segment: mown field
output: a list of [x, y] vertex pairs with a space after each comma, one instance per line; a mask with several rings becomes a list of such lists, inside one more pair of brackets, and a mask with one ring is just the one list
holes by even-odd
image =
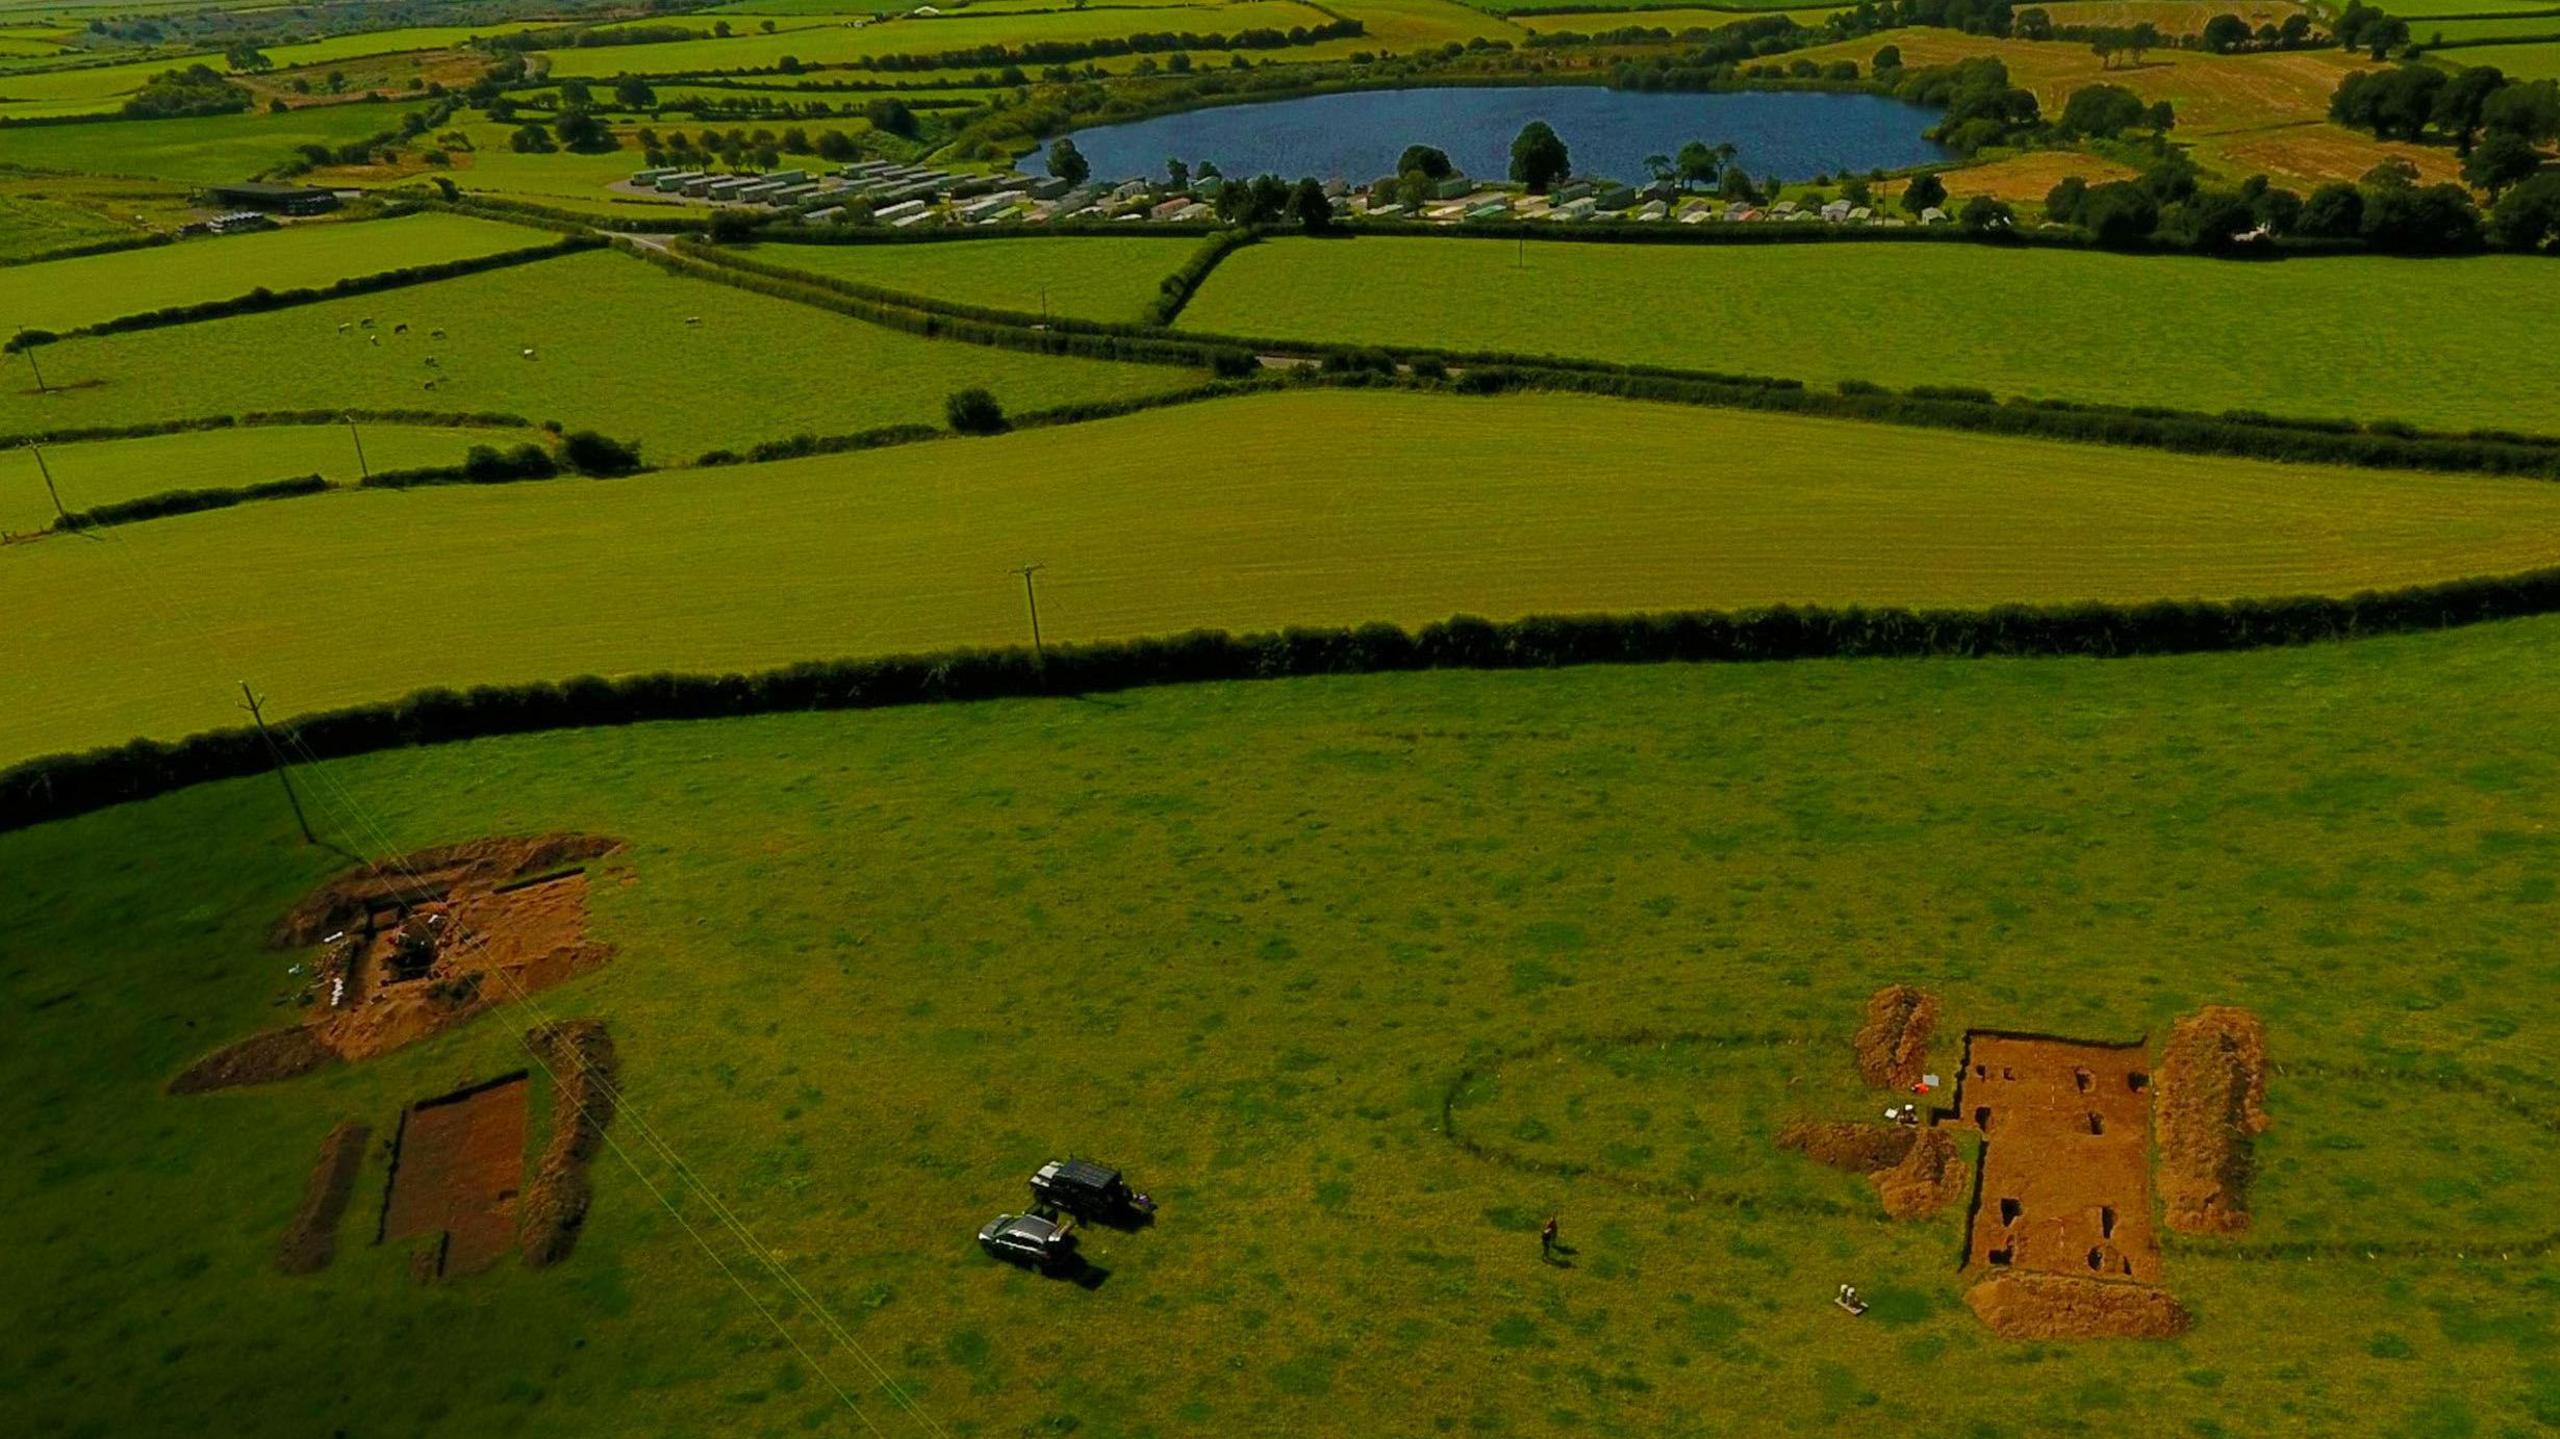
[[145, 177], [204, 183], [250, 179], [286, 161], [305, 143], [334, 148], [399, 128], [408, 107], [371, 103], [304, 107], [284, 114], [251, 113], [168, 120], [108, 122], [48, 127], [0, 128], [0, 164], [36, 170]]
[[[529, 433], [501, 428], [454, 428], [366, 422], [352, 435], [344, 425], [281, 425], [241, 427], [45, 446], [42, 457], [66, 508], [77, 511], [177, 490], [239, 487], [314, 474], [336, 483], [354, 483], [363, 472], [457, 465], [473, 445], [513, 446], [533, 438]], [[0, 529], [27, 533], [44, 527], [56, 517], [35, 453], [22, 447], [0, 450]]]
[[[1426, 1414], [1479, 1434], [2523, 1433], [2560, 1419], [2546, 1307], [2560, 1264], [2514, 1246], [2552, 1226], [2548, 1135], [2463, 1082], [2546, 1113], [2560, 1031], [2549, 919], [2560, 772], [2547, 701], [2560, 624], [2540, 622], [2303, 650], [2137, 662], [1863, 662], [1294, 681], [964, 707], [602, 730], [392, 754], [301, 772], [323, 830], [373, 854], [493, 833], [581, 829], [626, 837], [631, 881], [593, 891], [613, 963], [540, 1004], [612, 1025], [631, 1102], [614, 1131], [668, 1193], [683, 1186], [640, 1138], [644, 1119], [939, 1430], [910, 1421], [689, 1195], [681, 1210], [824, 1369], [798, 1357], [610, 1154], [578, 1252], [563, 1266], [422, 1286], [371, 1235], [385, 1164], [369, 1153], [330, 1270], [286, 1279], [272, 1257], [324, 1130], [523, 1063], [517, 1009], [379, 1060], [264, 1089], [172, 1099], [159, 1086], [205, 1050], [277, 1020], [293, 981], [263, 934], [333, 861], [304, 847], [264, 775], [0, 839], [0, 973], [16, 1041], [0, 1051], [0, 1113], [21, 1158], [0, 1171], [16, 1299], [0, 1311], [0, 1399], [27, 1432], [1060, 1434], [1404, 1433]], [[2276, 1057], [2250, 1239], [2320, 1235], [2353, 1257], [2234, 1263], [2219, 1240], [2176, 1245], [2164, 1272], [2199, 1324], [2172, 1343], [2001, 1342], [1960, 1306], [1955, 1220], [1888, 1224], [1860, 1183], [1768, 1152], [1776, 1120], [1865, 1115], [1846, 1047], [1862, 996], [1887, 979], [1942, 991], [1945, 1023], [2157, 1039], [2172, 1016], [2209, 1001], [2254, 1006]], [[969, 1238], [1045, 1156], [1073, 1149], [1121, 1163], [1165, 1204], [1153, 1230], [1089, 1235], [1098, 1287], [1040, 1281], [982, 1258]], [[1467, 1136], [1567, 1154], [1631, 1177], [1696, 1172], [1753, 1203], [1695, 1205], [1463, 1156], [1442, 1132], [1443, 1098], [1470, 1067], [1453, 1116]], [[2477, 1241], [2466, 1259], [2409, 1259], [2385, 1247], [2415, 1238]], [[1559, 1214], [1572, 1267], [1539, 1264], [1534, 1226]], [[1828, 1299], [1854, 1281], [1874, 1306], [1853, 1324]]]
[[419, 214], [368, 223], [320, 223], [0, 269], [0, 311], [14, 325], [61, 331], [164, 308], [243, 296], [256, 289], [322, 288], [338, 279], [546, 246], [557, 238], [548, 232], [457, 215]]
[[856, 245], [764, 245], [751, 251], [758, 259], [816, 274], [954, 301], [1038, 315], [1044, 311], [1064, 317], [1126, 323], [1140, 321], [1161, 285], [1203, 243], [1196, 238], [1113, 234], [1028, 240]]
[[[2529, 80], [2560, 79], [2560, 43], [2547, 38], [2539, 43], [2503, 44], [2451, 49], [2435, 53], [2443, 62], [2458, 68], [2483, 65], [2496, 67], [2512, 79]], [[2560, 34], [2560, 16], [2538, 22], [2547, 27], [2539, 32], [2546, 37]]]
[[1015, 411], [1144, 394], [1197, 382], [1195, 371], [1033, 355], [915, 337], [723, 285], [671, 276], [622, 253], [590, 252], [391, 291], [176, 327], [70, 340], [46, 347], [40, 357], [54, 394], [38, 394], [18, 362], [0, 399], [0, 434], [314, 406], [502, 412], [640, 441], [653, 462], [686, 463], [707, 450], [808, 433], [841, 434], [902, 422], [939, 423], [950, 392], [983, 384]]
[[1278, 241], [1235, 251], [1214, 271], [1178, 321], [1185, 330], [1262, 337], [1542, 354], [1836, 382], [1978, 385], [2002, 394], [2314, 417], [2393, 418], [2438, 428], [2492, 427], [2560, 434], [2560, 404], [2547, 385], [2536, 339], [2560, 324], [2560, 292], [2529, 256], [2433, 261], [2356, 256], [2255, 265], [2071, 251], [2020, 252], [1942, 244], [1692, 246], [1468, 241], [1372, 237], [1341, 242]]
[[[284, 715], [393, 696], [427, 683], [462, 685], [664, 670], [708, 671], [1027, 640], [1018, 565], [1039, 561], [1042, 629], [1051, 641], [1388, 620], [1416, 626], [1460, 613], [1634, 612], [1798, 601], [1920, 605], [2333, 593], [2560, 564], [2560, 487], [2531, 481], [2359, 473], [1581, 398], [1477, 399], [1322, 390], [1254, 396], [1005, 437], [629, 479], [320, 495], [119, 527], [103, 545], [51, 539], [0, 558], [0, 613], [10, 614], [20, 698], [0, 712], [0, 761], [227, 722], [237, 679], [252, 674]], [[349, 635], [394, 635], [398, 644], [349, 645]], [[344, 557], [379, 548], [384, 562], [350, 566]]]

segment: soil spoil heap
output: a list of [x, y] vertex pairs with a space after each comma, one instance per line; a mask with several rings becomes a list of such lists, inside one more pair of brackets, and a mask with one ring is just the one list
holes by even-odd
[[2161, 1159], [2160, 1183], [2167, 1225], [2185, 1233], [2232, 1233], [2248, 1228], [2247, 1191], [2254, 1161], [2254, 1137], [2269, 1126], [2264, 1109], [2266, 1060], [2263, 1027], [2254, 1015], [2244, 1009], [2214, 1006], [2175, 1022], [2161, 1060], [2157, 1118]]

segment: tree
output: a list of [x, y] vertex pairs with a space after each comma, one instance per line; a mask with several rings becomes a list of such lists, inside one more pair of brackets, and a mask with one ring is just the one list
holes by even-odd
[[2015, 216], [2012, 206], [1988, 196], [1977, 195], [1966, 201], [1959, 214], [1959, 225], [1969, 233], [1983, 234], [2007, 231], [2014, 226]]
[[2431, 108], [2430, 119], [2438, 131], [2454, 140], [2458, 150], [2468, 153], [2482, 124], [2487, 101], [2507, 85], [2506, 76], [2493, 66], [2476, 66], [2464, 69], [2437, 88]]
[[2476, 248], [2481, 240], [2481, 219], [2468, 191], [2460, 185], [2447, 183], [2424, 187], [2392, 186], [2369, 190], [2365, 198], [2363, 236], [2374, 248], [2401, 253], [2454, 253]]
[[1571, 174], [1569, 148], [1544, 120], [1533, 120], [1523, 127], [1511, 143], [1509, 179], [1524, 184], [1532, 193], [1545, 193], [1555, 182]]
[[249, 109], [253, 98], [248, 90], [231, 83], [209, 67], [198, 62], [181, 70], [164, 71], [154, 76], [121, 106], [124, 116], [139, 118], [162, 118], [235, 113]]
[[1879, 48], [1871, 58], [1869, 66], [1871, 73], [1902, 69], [1903, 57], [1897, 45], [1888, 44]]
[[563, 106], [591, 106], [593, 102], [593, 91], [586, 81], [573, 77], [560, 82], [557, 88], [558, 103]]
[[1048, 171], [1052, 177], [1065, 180], [1074, 185], [1082, 185], [1091, 175], [1090, 165], [1071, 138], [1063, 136], [1051, 143], [1046, 158]]
[[2546, 250], [2560, 243], [2560, 171], [2537, 175], [2514, 186], [2499, 200], [2489, 222], [2490, 237], [2503, 246], [2526, 250]]
[[1176, 190], [1186, 189], [1190, 182], [1189, 168], [1185, 162], [1177, 157], [1169, 157], [1166, 163], [1166, 171], [1170, 188]]
[[1642, 164], [1657, 186], [1668, 187], [1676, 179], [1679, 173], [1669, 155], [1657, 152], [1645, 155]]
[[1452, 164], [1445, 152], [1435, 147], [1415, 143], [1405, 148], [1398, 160], [1395, 173], [1400, 177], [1407, 174], [1418, 173], [1433, 181], [1446, 179], [1454, 172]]
[[2151, 235], [2158, 227], [2160, 208], [2150, 192], [2137, 182], [2117, 181], [2088, 189], [2078, 208], [2080, 225], [2101, 245], [2122, 246], [2137, 242]]
[[874, 130], [906, 139], [917, 138], [919, 126], [913, 111], [902, 101], [895, 98], [884, 97], [872, 100], [865, 107], [865, 118]]
[[2169, 100], [2163, 99], [2151, 104], [2145, 114], [2144, 123], [2158, 135], [2164, 135], [2176, 125], [2174, 105]]
[[2085, 181], [2079, 176], [2067, 176], [2048, 191], [2044, 201], [2045, 214], [2049, 220], [2062, 224], [2077, 224], [2080, 210], [2088, 188]]
[[1310, 234], [1325, 234], [1332, 228], [1334, 218], [1331, 200], [1321, 183], [1312, 177], [1300, 179], [1292, 192], [1288, 204], [1288, 216]]
[[2531, 144], [2512, 133], [2502, 130], [2489, 133], [2464, 160], [2461, 173], [2465, 181], [2487, 192], [2493, 200], [2510, 187], [2532, 176], [2541, 168], [2541, 157]]
[[610, 476], [627, 474], [641, 468], [639, 444], [619, 441], [590, 430], [581, 430], [564, 436], [560, 458], [572, 469], [579, 473], [594, 476]]
[[584, 153], [597, 153], [618, 148], [618, 141], [611, 131], [590, 112], [582, 108], [572, 107], [560, 115], [554, 126], [558, 141], [569, 150]]
[[1737, 152], [1736, 147], [1729, 143], [1711, 144], [1702, 140], [1691, 140], [1681, 146], [1675, 158], [1675, 164], [1684, 189], [1696, 184], [1712, 184], [1717, 180], [1723, 165], [1729, 162]]
[[2364, 209], [2363, 195], [2357, 187], [2341, 182], [2333, 182], [2316, 188], [2306, 200], [2295, 225], [2295, 233], [2306, 237], [2337, 239], [2353, 238], [2361, 233]]
[[828, 130], [820, 133], [816, 139], [816, 151], [821, 158], [828, 161], [840, 163], [854, 160], [859, 155], [859, 148], [850, 135], [838, 130]]
[[751, 210], [740, 208], [721, 208], [711, 216], [707, 232], [710, 239], [717, 244], [745, 243], [753, 240], [763, 223], [763, 217]]
[[267, 71], [273, 67], [273, 60], [254, 44], [245, 40], [234, 42], [225, 49], [226, 64], [235, 72], [253, 73]]
[[615, 97], [618, 107], [629, 110], [640, 110], [654, 108], [657, 94], [647, 81], [639, 76], [626, 74], [617, 77], [615, 84]]
[[2250, 43], [2253, 33], [2247, 22], [2234, 14], [2222, 14], [2214, 17], [2207, 22], [2202, 32], [2202, 42], [2205, 49], [2214, 54], [2229, 54]]
[[1947, 196], [1943, 181], [1933, 173], [1925, 173], [1913, 178], [1905, 188], [1900, 203], [1907, 212], [1917, 215], [1928, 209], [1942, 206]]
[[991, 392], [982, 387], [972, 387], [952, 393], [946, 400], [946, 417], [951, 429], [959, 433], [984, 435], [999, 433], [1009, 426], [1001, 406]]
[[2511, 84], [2488, 98], [2482, 106], [2481, 119], [2485, 128], [2512, 133], [2531, 143], [2540, 144], [2560, 137], [2560, 81], [2545, 80], [2526, 84]]
[[529, 154], [552, 153], [557, 148], [549, 131], [541, 124], [529, 122], [516, 129], [510, 136], [510, 147], [516, 153]]
[[2097, 84], [2076, 89], [2067, 99], [2060, 121], [2061, 128], [2068, 133], [2102, 139], [2111, 139], [2142, 122], [2146, 113], [2145, 103], [2129, 89], [2115, 84]]
[[1719, 196], [1730, 201], [1738, 201], [1746, 203], [1759, 203], [1760, 197], [1752, 179], [1742, 167], [1734, 165], [1727, 167], [1718, 181], [1717, 188]]

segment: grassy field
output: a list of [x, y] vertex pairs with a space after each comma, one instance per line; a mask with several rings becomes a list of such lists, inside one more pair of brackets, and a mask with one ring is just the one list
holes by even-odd
[[[2560, 564], [2560, 487], [2530, 481], [2367, 474], [1578, 398], [1456, 399], [1393, 393], [1284, 392], [1013, 436], [632, 479], [317, 496], [112, 530], [114, 550], [51, 539], [0, 558], [0, 613], [11, 615], [18, 700], [0, 711], [0, 760], [224, 723], [244, 666], [289, 714], [396, 695], [428, 682], [459, 685], [659, 670], [712, 670], [1024, 640], [1021, 586], [1009, 567], [1039, 561], [1043, 633], [1053, 641], [1451, 616], [1737, 607], [1786, 601], [1931, 605], [2334, 592]], [[183, 613], [164, 582], [137, 585], [135, 575], [187, 577]], [[348, 635], [396, 633], [397, 645], [347, 645]], [[388, 563], [343, 563], [376, 544]]]
[[1803, 25], [1816, 28], [1842, 7], [1750, 11], [1698, 8], [1647, 8], [1639, 10], [1614, 9], [1517, 16], [1512, 22], [1532, 33], [1562, 32], [1589, 35], [1629, 26], [1658, 27], [1679, 34], [1692, 29], [1711, 30], [1765, 14], [1786, 13]]
[[[42, 455], [67, 508], [78, 510], [176, 490], [237, 487], [313, 474], [344, 484], [360, 478], [357, 439], [342, 425], [245, 427], [47, 446]], [[504, 429], [366, 424], [359, 428], [364, 467], [380, 471], [458, 464], [472, 445], [511, 446], [532, 436]], [[0, 529], [22, 532], [39, 530], [55, 518], [35, 456], [25, 448], [0, 449]]]
[[1295, 0], [1236, 0], [1223, 4], [1168, 8], [1065, 10], [1047, 13], [907, 19], [857, 28], [834, 26], [764, 35], [742, 25], [739, 35], [632, 46], [607, 46], [549, 52], [552, 75], [597, 77], [625, 73], [658, 75], [771, 67], [788, 55], [808, 65], [835, 65], [879, 54], [943, 52], [996, 44], [1075, 41], [1161, 31], [1231, 34], [1248, 29], [1310, 27], [1328, 22], [1325, 13]]
[[399, 128], [408, 107], [368, 103], [309, 107], [282, 114], [249, 113], [185, 119], [0, 129], [0, 164], [38, 170], [71, 171], [209, 183], [249, 179], [290, 159], [298, 146], [315, 143], [335, 147]]
[[497, 411], [641, 440], [655, 462], [685, 462], [710, 449], [805, 433], [840, 434], [898, 422], [941, 423], [943, 400], [954, 390], [982, 383], [1014, 411], [1177, 388], [1199, 377], [1180, 369], [1048, 357], [923, 339], [722, 285], [671, 276], [618, 253], [586, 253], [405, 289], [172, 328], [72, 340], [46, 348], [41, 361], [55, 393], [39, 395], [20, 367], [0, 398], [0, 434], [284, 408], [343, 407]]
[[2253, 265], [2056, 251], [2020, 253], [1975, 246], [1896, 244], [1704, 247], [1547, 243], [1527, 247], [1525, 269], [1509, 243], [1368, 237], [1346, 243], [1287, 241], [1250, 246], [1227, 257], [1179, 319], [1183, 329], [1216, 333], [1539, 353], [1806, 379], [1979, 385], [2003, 393], [2221, 411], [2246, 407], [2289, 416], [2395, 418], [2433, 427], [2488, 426], [2560, 434], [2560, 411], [2536, 355], [2536, 338], [2560, 323], [2560, 294], [2530, 257], [2439, 262], [2358, 257]]
[[275, 230], [0, 269], [0, 311], [14, 324], [60, 331], [165, 307], [235, 297], [261, 287], [277, 290], [325, 286], [337, 279], [549, 245], [557, 238], [548, 232], [456, 215], [420, 214], [375, 222], [306, 224]]
[[[2440, 52], [2435, 57], [2443, 63], [2459, 68], [2481, 65], [2495, 66], [2512, 79], [2527, 80], [2560, 79], [2560, 43], [2540, 43], [2468, 47]], [[2549, 22], [2560, 30], [2560, 20]]]
[[96, 243], [139, 233], [137, 227], [121, 223], [86, 208], [43, 199], [0, 195], [0, 261], [23, 259], [69, 247]]
[[[626, 837], [631, 881], [593, 891], [613, 963], [541, 1005], [611, 1023], [630, 1100], [615, 1129], [651, 1185], [682, 1188], [634, 1126], [643, 1119], [944, 1433], [1106, 1436], [1427, 1432], [1425, 1414], [1482, 1434], [2523, 1434], [2560, 1416], [2546, 1339], [2560, 1262], [2508, 1248], [2552, 1223], [2547, 1134], [2446, 1081], [2475, 1080], [2547, 1112], [2560, 1019], [2549, 933], [2560, 760], [2547, 714], [2560, 622], [2168, 662], [1835, 663], [1300, 681], [925, 710], [635, 727], [398, 753], [302, 771], [321, 826], [371, 855], [481, 835], [576, 828]], [[22, 1432], [419, 1433], [921, 1433], [689, 1197], [681, 1209], [816, 1360], [798, 1359], [618, 1160], [598, 1160], [596, 1208], [568, 1263], [420, 1287], [401, 1247], [370, 1245], [387, 1132], [403, 1102], [524, 1065], [517, 1009], [382, 1059], [261, 1090], [171, 1099], [158, 1086], [204, 1051], [277, 1020], [293, 981], [261, 937], [332, 861], [298, 845], [264, 775], [0, 839], [0, 971], [17, 1041], [0, 1050], [0, 1115], [23, 1157], [0, 1171], [16, 1301], [0, 1311], [0, 1382]], [[1944, 1023], [2157, 1039], [2172, 1016], [2209, 1001], [2254, 1006], [2276, 1059], [2248, 1238], [2476, 1239], [2471, 1258], [2227, 1262], [2217, 1240], [2175, 1246], [2164, 1277], [2200, 1320], [2177, 1342], [2000, 1342], [1960, 1307], [1956, 1222], [1885, 1223], [1860, 1183], [1768, 1152], [1774, 1120], [1865, 1116], [1846, 1045], [1862, 996], [1888, 979], [1942, 991]], [[1090, 1233], [1091, 1290], [1005, 1270], [969, 1242], [1043, 1157], [1069, 1150], [1117, 1161], [1165, 1204], [1153, 1230]], [[376, 1126], [333, 1268], [286, 1279], [272, 1260], [322, 1133], [344, 1117]], [[1641, 1175], [1696, 1172], [1759, 1203], [1697, 1206], [1465, 1157], [1441, 1133], [1443, 1095], [1473, 1065], [1454, 1115], [1463, 1133]], [[1611, 1043], [1632, 1026], [1777, 1046]], [[1557, 1213], [1573, 1267], [1540, 1265], [1533, 1228]], [[1827, 1302], [1845, 1280], [1874, 1305], [1853, 1325]], [[2314, 1062], [2384, 1071], [2362, 1085], [2314, 1075]]]
[[1045, 300], [1050, 312], [1064, 317], [1123, 322], [1140, 320], [1162, 281], [1198, 248], [1198, 239], [1111, 235], [1007, 241], [866, 245], [767, 245], [754, 252], [763, 260], [819, 274], [959, 302], [1040, 314]]
[[2238, 16], [2253, 28], [2269, 24], [2278, 25], [2296, 13], [2318, 18], [2306, 6], [2285, 0], [2244, 0], [2240, 3], [2219, 3], [2215, 0], [2061, 0], [2043, 7], [2056, 26], [2129, 26], [2148, 21], [2169, 37], [2200, 34], [2211, 19], [2224, 13]]

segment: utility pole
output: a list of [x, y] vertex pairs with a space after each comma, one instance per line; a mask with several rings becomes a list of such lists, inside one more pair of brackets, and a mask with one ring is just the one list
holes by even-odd
[[38, 384], [40, 394], [49, 392], [35, 354], [35, 347], [28, 342], [25, 329], [22, 325], [18, 331], [18, 342], [21, 352], [27, 356]]
[[359, 463], [360, 479], [369, 479], [369, 467], [366, 461], [356, 420], [351, 414], [344, 417], [351, 436]]
[[317, 846], [321, 843], [312, 831], [298, 796], [290, 780], [285, 759], [263, 719], [262, 703], [244, 679], [240, 685], [246, 702], [243, 708], [249, 712], [274, 764], [276, 774], [282, 786], [306, 844]]
[[43, 456], [40, 444], [30, 443], [29, 447], [35, 459], [52, 502], [57, 512], [58, 522], [63, 528], [71, 528], [70, 518], [61, 501], [48, 465]]
[[1042, 316], [1042, 323], [1041, 328], [1045, 331], [1050, 327], [1050, 311], [1048, 287], [1044, 284], [1041, 288]]
[[1034, 564], [1018, 567], [1014, 572], [1020, 574], [1024, 581], [1036, 660], [1045, 670], [1045, 652], [1040, 632], [1033, 576], [1038, 571], [1045, 568], [1044, 564]]

